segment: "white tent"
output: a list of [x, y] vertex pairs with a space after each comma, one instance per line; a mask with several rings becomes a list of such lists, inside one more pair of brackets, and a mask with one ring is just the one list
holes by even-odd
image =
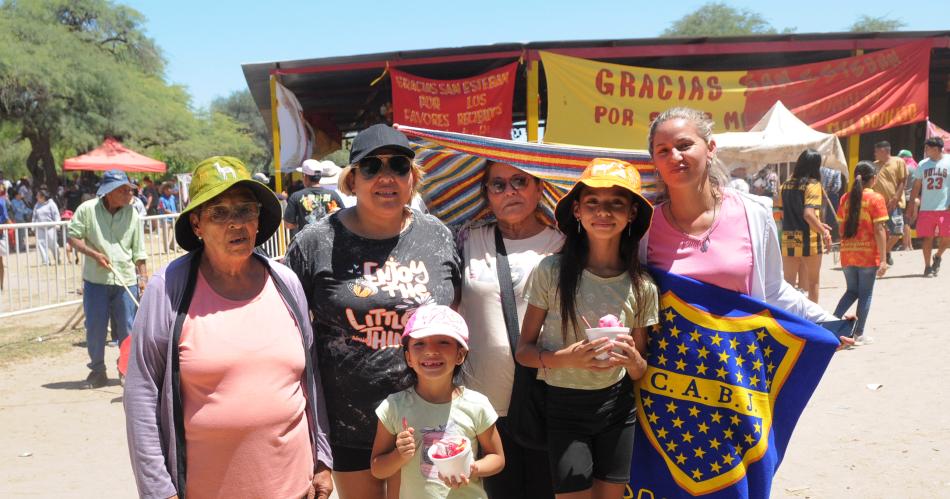
[[783, 105], [781, 101], [777, 101], [773, 106], [749, 132], [730, 132], [713, 135], [718, 149], [717, 156], [728, 171], [741, 167], [747, 168], [747, 175], [753, 175], [767, 164], [795, 162], [803, 150], [810, 148], [817, 150], [823, 156], [823, 166], [840, 170], [848, 179], [848, 169], [846, 159], [839, 141], [835, 135], [823, 133], [813, 129], [800, 120]]

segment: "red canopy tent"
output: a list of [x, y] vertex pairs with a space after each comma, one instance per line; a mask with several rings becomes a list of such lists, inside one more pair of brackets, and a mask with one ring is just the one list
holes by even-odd
[[115, 139], [110, 137], [105, 140], [101, 146], [85, 154], [73, 158], [69, 158], [64, 161], [64, 170], [97, 170], [102, 171], [116, 169], [131, 172], [165, 173], [166, 169], [165, 163], [145, 156], [128, 149]]

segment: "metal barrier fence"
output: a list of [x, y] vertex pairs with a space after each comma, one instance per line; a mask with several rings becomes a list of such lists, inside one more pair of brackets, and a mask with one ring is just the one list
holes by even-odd
[[[45, 223], [0, 224], [0, 230], [7, 250], [2, 257], [2, 274], [0, 278], [0, 318], [42, 311], [82, 303], [82, 267], [85, 256], [68, 247], [67, 229], [68, 221]], [[148, 271], [150, 275], [172, 260], [185, 253], [174, 241], [174, 225], [177, 215], [145, 216], [142, 222]], [[260, 248], [270, 257], [276, 257], [281, 255], [277, 233]], [[280, 229], [284, 234], [285, 247], [290, 238], [282, 223]]]

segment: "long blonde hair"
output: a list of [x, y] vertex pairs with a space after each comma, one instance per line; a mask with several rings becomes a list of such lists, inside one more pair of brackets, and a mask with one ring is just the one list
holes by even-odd
[[[706, 114], [696, 109], [685, 107], [674, 107], [663, 112], [651, 123], [648, 136], [648, 152], [653, 158], [653, 142], [657, 127], [667, 121], [675, 119], [684, 119], [695, 127], [697, 133], [705, 142], [708, 146], [712, 140], [714, 121]], [[720, 161], [714, 156], [707, 164], [707, 173], [714, 197], [718, 200], [721, 196], [723, 187], [728, 184], [728, 177]], [[654, 202], [658, 203], [669, 200], [668, 190], [662, 180], [658, 175], [657, 184], [657, 194]]]

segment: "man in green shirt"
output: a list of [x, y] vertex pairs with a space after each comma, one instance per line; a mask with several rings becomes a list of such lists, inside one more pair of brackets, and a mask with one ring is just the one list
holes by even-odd
[[147, 280], [146, 257], [140, 218], [132, 204], [132, 186], [126, 174], [119, 170], [110, 170], [104, 174], [95, 198], [82, 203], [77, 209], [68, 227], [69, 243], [79, 252], [86, 256], [83, 268], [83, 300], [87, 346], [90, 359], [88, 366], [91, 371], [86, 380], [86, 388], [99, 388], [105, 386], [108, 381], [104, 360], [107, 326], [112, 318], [117, 341], [121, 344], [131, 329], [137, 307], [130, 294], [137, 299]]

